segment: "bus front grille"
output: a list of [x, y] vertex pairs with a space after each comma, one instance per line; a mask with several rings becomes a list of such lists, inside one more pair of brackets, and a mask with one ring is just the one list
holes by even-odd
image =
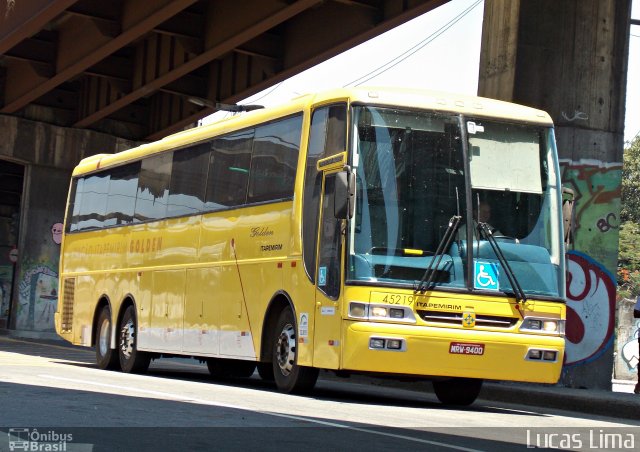
[[[459, 312], [449, 312], [422, 310], [416, 310], [417, 313], [424, 321], [432, 323], [441, 323], [462, 325], [463, 313]], [[503, 328], [507, 329], [512, 327], [517, 323], [518, 319], [517, 317], [509, 317], [482, 315], [476, 315], [475, 325], [496, 328]]]
[[72, 332], [73, 316], [73, 310], [75, 294], [75, 278], [65, 278], [64, 283], [64, 290], [62, 310], [61, 317], [61, 332], [66, 333]]

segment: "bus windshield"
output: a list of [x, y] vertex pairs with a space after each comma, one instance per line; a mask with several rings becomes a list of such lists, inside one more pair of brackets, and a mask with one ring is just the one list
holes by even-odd
[[[349, 224], [347, 283], [415, 286], [429, 268], [431, 286], [445, 289], [484, 290], [510, 294], [514, 293], [510, 271], [527, 295], [557, 297], [565, 295], [560, 283], [563, 268], [557, 166], [551, 129], [535, 125], [514, 124], [491, 119], [467, 118], [458, 115], [384, 107], [354, 106], [353, 113], [351, 164], [356, 176], [356, 205], [354, 218]], [[460, 217], [451, 240], [443, 240], [453, 217]], [[485, 224], [495, 240], [488, 240], [479, 230], [479, 223]], [[496, 251], [505, 257], [502, 263]]]

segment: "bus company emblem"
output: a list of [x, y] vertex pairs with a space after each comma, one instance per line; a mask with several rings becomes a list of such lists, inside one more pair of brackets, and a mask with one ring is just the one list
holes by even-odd
[[471, 311], [464, 311], [463, 314], [462, 319], [462, 323], [463, 327], [467, 328], [471, 328], [475, 327], [476, 319], [476, 317], [475, 312]]
[[267, 227], [253, 227], [255, 228], [251, 228], [250, 234], [250, 238], [259, 237], [265, 237], [272, 236], [274, 235], [274, 231]]

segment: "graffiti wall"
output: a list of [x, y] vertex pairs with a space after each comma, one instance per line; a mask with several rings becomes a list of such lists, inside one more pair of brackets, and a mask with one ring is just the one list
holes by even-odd
[[38, 331], [54, 331], [54, 314], [57, 308], [58, 274], [56, 269], [51, 267], [51, 264], [34, 264], [27, 265], [21, 276], [19, 286], [19, 292], [18, 305], [16, 315], [16, 329]]
[[633, 318], [633, 309], [635, 304], [635, 300], [622, 299], [617, 302], [616, 350], [614, 372], [614, 378], [622, 380], [637, 380], [638, 376], [640, 353], [638, 341], [638, 337], [640, 334], [640, 319]]
[[59, 247], [61, 242], [62, 228], [62, 222], [53, 222], [48, 228], [41, 241], [39, 249], [40, 256], [38, 261], [34, 262], [27, 258], [21, 261], [18, 291], [18, 301], [16, 309], [16, 329], [35, 331], [51, 332], [55, 331], [54, 320], [54, 314], [57, 308], [58, 294], [58, 271]]
[[562, 380], [564, 384], [572, 387], [609, 388], [613, 363], [616, 316], [616, 283], [615, 274], [617, 262], [622, 163], [605, 163], [595, 160], [581, 160], [577, 162], [564, 160], [561, 164], [562, 184], [574, 190], [574, 243], [567, 255], [567, 350]]
[[27, 183], [30, 202], [26, 216], [28, 219], [20, 232], [19, 243], [19, 256], [16, 271], [16, 284], [14, 288], [12, 310], [12, 324], [16, 330], [50, 333], [55, 332], [54, 315], [57, 309], [58, 297], [58, 270], [62, 229], [62, 219], [65, 206], [69, 176], [67, 172], [54, 170], [50, 168], [32, 166], [29, 179]]

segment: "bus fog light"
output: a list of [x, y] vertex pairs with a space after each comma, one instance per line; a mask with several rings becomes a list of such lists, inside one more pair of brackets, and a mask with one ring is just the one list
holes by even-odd
[[366, 305], [362, 303], [350, 303], [350, 307], [349, 312], [350, 316], [355, 317], [366, 317]]
[[542, 351], [540, 350], [530, 350], [528, 353], [528, 359], [535, 360], [540, 360], [542, 357]]
[[387, 317], [387, 308], [381, 307], [373, 307], [372, 311], [371, 312], [373, 317]]
[[396, 319], [400, 319], [404, 318], [404, 311], [403, 309], [395, 308], [390, 308], [390, 317]]
[[547, 320], [549, 321], [544, 321], [543, 326], [543, 330], [546, 332], [556, 332], [558, 329], [558, 325], [557, 321], [553, 320]]
[[373, 349], [381, 349], [385, 348], [385, 340], [383, 339], [375, 338], [371, 338], [369, 347]]
[[397, 350], [401, 349], [402, 345], [402, 341], [398, 339], [387, 339], [386, 343], [386, 348], [390, 349]]
[[556, 361], [557, 353], [556, 351], [548, 351], [548, 350], [543, 352], [543, 360], [546, 361]]

